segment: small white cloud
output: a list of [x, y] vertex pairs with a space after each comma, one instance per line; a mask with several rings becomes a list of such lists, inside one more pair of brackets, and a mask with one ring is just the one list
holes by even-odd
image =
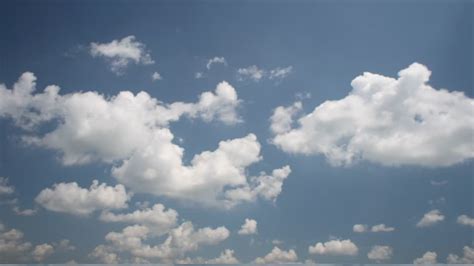
[[204, 73], [202, 72], [196, 72], [195, 75], [195, 79], [200, 79], [204, 77]]
[[371, 260], [373, 260], [377, 262], [388, 260], [392, 257], [393, 253], [393, 249], [389, 246], [386, 246], [376, 245], [372, 247], [372, 249], [368, 252], [367, 257]]
[[13, 210], [15, 214], [22, 216], [32, 216], [36, 214], [38, 210], [36, 209], [21, 209], [17, 206], [13, 206], [12, 210]]
[[216, 64], [220, 64], [227, 65], [226, 59], [223, 57], [216, 57], [209, 59], [206, 65], [206, 67], [209, 71], [211, 69], [212, 65]]
[[446, 180], [437, 181], [435, 180], [431, 180], [430, 183], [433, 186], [443, 186], [448, 184], [448, 181]]
[[393, 227], [389, 227], [384, 224], [380, 224], [372, 226], [371, 231], [372, 232], [391, 232], [395, 230], [395, 228]]
[[44, 260], [47, 257], [54, 253], [54, 248], [52, 245], [44, 243], [45, 244], [38, 245], [34, 248], [33, 253], [33, 257], [35, 261], [40, 262]]
[[108, 186], [104, 183], [101, 184], [95, 179], [89, 189], [80, 187], [76, 182], [54, 184], [52, 189], [48, 188], [42, 190], [36, 198], [35, 201], [47, 209], [51, 211], [67, 213], [77, 215], [87, 215], [97, 210], [112, 209], [119, 209], [127, 207], [127, 202], [130, 198], [130, 195], [126, 193], [124, 185], [119, 184], [114, 187]]
[[162, 77], [160, 73], [156, 72], [154, 72], [151, 77], [152, 79], [152, 81], [162, 80]]
[[90, 44], [90, 52], [93, 57], [103, 57], [107, 59], [110, 63], [110, 67], [113, 72], [119, 75], [123, 74], [123, 72], [130, 63], [141, 64], [146, 65], [154, 63], [149, 53], [146, 49], [146, 47], [143, 43], [136, 41], [135, 36], [131, 35], [124, 38], [120, 40], [114, 40], [108, 43], [94, 43], [94, 42]]
[[10, 186], [8, 183], [8, 178], [2, 177], [0, 177], [0, 196], [13, 194], [14, 190], [15, 191], [13, 186]]
[[245, 221], [241, 228], [238, 232], [238, 234], [242, 235], [246, 235], [257, 234], [257, 221], [253, 219], [245, 219]]
[[416, 226], [419, 227], [427, 227], [432, 226], [444, 220], [446, 218], [441, 213], [439, 210], [432, 210], [425, 214], [424, 215], [422, 219], [418, 222]]
[[270, 70], [269, 75], [269, 79], [283, 79], [287, 77], [292, 71], [293, 67], [291, 66], [289, 66], [284, 68], [278, 67], [274, 69]]
[[282, 250], [278, 247], [274, 247], [271, 252], [264, 256], [265, 257], [260, 257], [256, 258], [254, 262], [258, 264], [277, 264], [284, 263], [284, 264], [297, 262], [298, 258], [297, 254], [296, 253], [293, 249], [287, 250], [289, 251]]
[[428, 251], [422, 257], [418, 258], [416, 258], [413, 262], [413, 264], [428, 264], [430, 265], [439, 263], [437, 261], [437, 256], [436, 252]]
[[353, 227], [353, 232], [360, 233], [366, 232], [368, 228], [367, 225], [361, 224], [355, 224]]
[[242, 80], [249, 78], [255, 81], [258, 81], [263, 78], [264, 75], [266, 70], [260, 69], [255, 65], [253, 65], [245, 68], [239, 68], [237, 71], [239, 79]]
[[238, 259], [234, 256], [234, 250], [226, 249], [217, 257], [212, 259], [205, 259], [201, 257], [194, 258], [192, 259], [188, 257], [181, 259], [176, 260], [175, 263], [180, 264], [238, 264], [240, 263]]
[[471, 226], [469, 227], [474, 227], [474, 218], [472, 218], [466, 215], [459, 215], [457, 219], [457, 223], [461, 224], [462, 225]]
[[341, 240], [335, 239], [336, 240], [331, 240], [324, 243], [319, 242], [312, 246], [307, 247], [310, 254], [329, 255], [338, 255], [353, 256], [357, 255], [358, 251], [358, 247], [349, 239], [345, 240]]
[[447, 258], [447, 263], [450, 264], [474, 264], [474, 248], [468, 246], [464, 246], [463, 251], [463, 256], [461, 257], [455, 254], [449, 254]]

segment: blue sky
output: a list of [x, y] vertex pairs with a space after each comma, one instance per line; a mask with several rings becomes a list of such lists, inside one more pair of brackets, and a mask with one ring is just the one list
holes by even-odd
[[[201, 263], [248, 262], [387, 263], [411, 263], [425, 254], [423, 262], [473, 263], [473, 174], [472, 7], [471, 1], [239, 1], [229, 2], [207, 1], [67, 1], [6, 1], [0, 9], [0, 30], [5, 38], [0, 44], [0, 109], [0, 220], [3, 225], [0, 252], [1, 262], [92, 263], [129, 262], [186, 262]], [[156, 211], [154, 223], [144, 218], [123, 218], [133, 212], [144, 213], [159, 203], [167, 209]], [[256, 220], [256, 229], [251, 222], [247, 234], [238, 234], [246, 219]], [[61, 87], [55, 98], [43, 90], [51, 84]], [[190, 221], [195, 228], [187, 236], [176, 236]], [[385, 224], [385, 232], [370, 232], [373, 225]], [[354, 232], [355, 224], [366, 225], [366, 232]], [[234, 251], [232, 256], [219, 256], [227, 249]], [[127, 246], [117, 239], [135, 240]], [[91, 188], [93, 179], [104, 185]], [[166, 238], [176, 243], [166, 247]], [[162, 79], [151, 78], [156, 71]], [[162, 255], [164, 247], [173, 252]], [[123, 229], [136, 229], [128, 235]]]

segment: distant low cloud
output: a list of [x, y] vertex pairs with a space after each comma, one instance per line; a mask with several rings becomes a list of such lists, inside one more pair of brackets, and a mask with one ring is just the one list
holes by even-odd
[[457, 219], [457, 223], [461, 224], [462, 225], [471, 226], [469, 227], [474, 227], [474, 218], [472, 218], [466, 215], [459, 215]]
[[188, 257], [181, 259], [176, 260], [175, 263], [180, 264], [233, 264], [240, 264], [239, 260], [235, 257], [234, 252], [235, 254], [234, 250], [229, 249], [225, 249], [218, 257], [211, 259], [205, 259], [201, 257], [193, 258], [193, 259]]
[[430, 183], [433, 186], [443, 186], [448, 184], [448, 181], [446, 180], [437, 181], [435, 180], [431, 180]]
[[262, 69], [255, 65], [252, 65], [244, 68], [239, 68], [237, 71], [237, 76], [239, 80], [244, 80], [249, 79], [255, 81], [259, 81], [264, 78], [267, 78], [271, 80], [281, 80], [285, 78], [294, 71], [292, 66], [284, 67], [278, 67], [274, 69], [268, 70]]
[[459, 255], [453, 254], [449, 254], [447, 258], [447, 263], [450, 264], [474, 264], [474, 247], [464, 246], [463, 251], [463, 255], [461, 258]]
[[428, 251], [421, 257], [420, 258], [416, 258], [413, 262], [413, 264], [426, 264], [430, 265], [437, 264], [437, 256], [436, 252]]
[[245, 221], [241, 228], [238, 232], [238, 234], [243, 235], [247, 235], [256, 234], [257, 232], [257, 221], [252, 219], [245, 219]]
[[264, 256], [265, 257], [260, 257], [256, 258], [254, 262], [258, 264], [269, 264], [294, 263], [298, 261], [298, 257], [296, 253], [293, 249], [287, 250], [283, 250], [277, 247], [274, 247], [271, 252]]
[[315, 244], [314, 246], [309, 246], [308, 251], [310, 254], [329, 255], [338, 255], [353, 256], [357, 255], [358, 251], [358, 247], [349, 239], [345, 240], [331, 240], [327, 242], [323, 243], [320, 242]]
[[370, 229], [370, 231], [368, 226], [363, 224], [355, 224], [353, 227], [353, 231], [357, 233], [362, 233], [367, 232], [369, 231], [374, 233], [383, 232], [391, 232], [395, 230], [395, 228], [393, 227], [386, 226], [385, 224], [381, 224], [373, 225]]
[[393, 249], [389, 246], [376, 245], [372, 247], [372, 249], [368, 252], [367, 257], [371, 260], [373, 260], [377, 262], [381, 262], [382, 261], [391, 259], [391, 258], [393, 254]]
[[[434, 89], [427, 84], [431, 73], [425, 65], [415, 63], [399, 72], [397, 79], [367, 72], [351, 81], [352, 91], [343, 99], [327, 101], [318, 106], [308, 115], [299, 115], [290, 108], [286, 112], [286, 116], [292, 118], [285, 120], [286, 125], [295, 125], [284, 130], [274, 130], [275, 126], [271, 125], [274, 136], [271, 142], [285, 152], [292, 154], [312, 155], [319, 154], [324, 155], [333, 166], [346, 165], [363, 160], [388, 166], [413, 165], [433, 167], [450, 166], [473, 158], [474, 154], [472, 139], [474, 132], [474, 117], [472, 113], [474, 106], [474, 100], [461, 92]], [[283, 107], [277, 107], [274, 114], [281, 112]]]
[[90, 44], [90, 54], [94, 57], [103, 57], [110, 63], [110, 67], [112, 71], [118, 75], [121, 75], [130, 63], [141, 64], [146, 65], [153, 64], [154, 62], [150, 54], [146, 49], [146, 46], [142, 43], [136, 40], [135, 36], [131, 35], [119, 40], [114, 40], [108, 43], [96, 43], [94, 42]]
[[445, 216], [441, 214], [441, 212], [440, 211], [435, 209], [435, 210], [430, 211], [424, 215], [422, 219], [418, 222], [416, 226], [419, 227], [429, 227], [434, 225], [444, 220], [445, 218]]

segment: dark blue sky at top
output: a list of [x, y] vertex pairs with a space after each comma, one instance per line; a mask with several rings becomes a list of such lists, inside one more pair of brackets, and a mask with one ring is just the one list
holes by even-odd
[[[472, 215], [473, 161], [442, 168], [408, 167], [386, 167], [363, 162], [347, 167], [333, 167], [321, 156], [288, 155], [269, 144], [269, 119], [275, 106], [292, 104], [297, 92], [310, 92], [312, 97], [303, 101], [305, 113], [327, 100], [341, 99], [351, 90], [350, 81], [365, 71], [396, 77], [398, 71], [417, 61], [425, 65], [433, 72], [429, 84], [436, 88], [462, 91], [473, 98], [472, 1], [148, 1], [5, 1], [0, 4], [0, 82], [10, 87], [24, 71], [33, 71], [38, 78], [38, 90], [50, 84], [60, 85], [62, 93], [95, 90], [107, 95], [114, 95], [122, 90], [145, 91], [164, 102], [195, 101], [201, 92], [214, 89], [218, 82], [225, 80], [235, 87], [243, 102], [240, 113], [245, 122], [234, 126], [186, 120], [172, 124], [171, 128], [176, 137], [183, 137], [186, 160], [204, 150], [214, 150], [220, 140], [236, 138], [255, 132], [262, 146], [263, 160], [250, 168], [253, 175], [289, 164], [293, 171], [285, 183], [276, 204], [261, 202], [240, 206], [230, 211], [183, 205], [171, 200], [138, 194], [132, 201], [147, 200], [162, 203], [177, 210], [182, 219], [191, 220], [199, 227], [224, 225], [235, 233], [246, 217], [258, 220], [259, 232], [251, 246], [248, 238], [234, 235], [222, 243], [190, 254], [214, 257], [225, 248], [233, 248], [240, 260], [246, 262], [270, 252], [273, 238], [283, 240], [285, 248], [295, 248], [301, 260], [312, 257], [307, 253], [308, 245], [327, 241], [330, 237], [349, 238], [358, 245], [360, 252], [356, 258], [317, 256], [316, 262], [368, 262], [366, 254], [372, 245], [385, 244], [394, 247], [393, 263], [408, 263], [428, 250], [435, 250], [443, 263], [448, 253], [460, 253], [463, 246], [472, 244], [473, 230], [456, 224], [455, 219], [460, 214]], [[17, 137], [20, 131], [8, 120], [0, 120], [0, 176], [8, 177], [15, 187], [22, 207], [32, 207], [39, 191], [55, 183], [75, 181], [86, 187], [96, 178], [109, 184], [115, 183], [109, 172], [110, 166], [98, 163], [68, 167], [60, 165], [54, 152], [22, 145]], [[29, 240], [40, 243], [68, 238], [79, 248], [74, 259], [80, 259], [98, 244], [103, 243], [106, 232], [120, 230], [124, 225], [99, 222], [95, 216], [81, 218], [42, 210], [34, 217], [15, 216], [6, 206], [0, 206], [0, 220], [9, 226], [21, 229]], [[147, 47], [156, 63], [152, 65], [131, 65], [121, 77], [111, 73], [105, 61], [90, 57], [87, 46], [92, 42], [108, 42], [134, 34]], [[262, 80], [258, 82], [237, 80], [236, 69], [253, 65], [268, 69], [293, 65], [293, 74], [280, 82]], [[434, 206], [446, 215], [446, 220], [436, 227], [420, 230], [414, 226], [422, 215], [433, 208], [427, 201], [445, 197], [446, 202]], [[373, 224], [384, 223], [397, 228], [393, 233], [357, 235], [351, 231], [354, 223]], [[229, 66], [216, 65], [201, 79], [194, 79], [194, 73], [204, 71], [208, 58], [224, 56]], [[448, 185], [439, 187], [430, 186], [430, 180], [448, 180]], [[152, 82], [149, 75], [157, 70], [163, 77], [162, 81]]]

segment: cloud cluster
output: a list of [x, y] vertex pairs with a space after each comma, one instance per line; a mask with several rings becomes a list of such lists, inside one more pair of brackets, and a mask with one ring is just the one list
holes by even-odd
[[242, 235], [246, 235], [257, 234], [257, 221], [253, 219], [247, 219], [246, 217], [244, 224], [243, 224], [238, 232], [238, 234]]
[[474, 227], [474, 218], [472, 218], [466, 215], [459, 215], [457, 219], [457, 223], [461, 224], [462, 225], [471, 226], [469, 227]]
[[126, 208], [131, 195], [126, 193], [125, 187], [119, 184], [113, 187], [112, 186], [108, 186], [104, 183], [101, 184], [95, 179], [89, 189], [80, 187], [76, 182], [54, 184], [52, 188], [47, 188], [41, 191], [35, 199], [36, 202], [45, 208], [51, 211], [67, 213], [78, 215], [87, 215], [97, 210], [117, 209]]
[[437, 261], [437, 256], [436, 252], [428, 251], [422, 257], [418, 258], [416, 258], [413, 262], [413, 264], [428, 264], [430, 265], [439, 263]]
[[430, 211], [425, 214], [424, 215], [420, 221], [415, 225], [418, 227], [429, 227], [434, 225], [444, 220], [445, 218], [445, 216], [441, 214], [442, 213], [438, 210], [436, 209]]
[[[332, 165], [346, 165], [359, 160], [364, 160], [385, 165], [448, 166], [459, 163], [474, 157], [474, 151], [471, 143], [474, 132], [474, 101], [461, 92], [434, 89], [427, 84], [431, 73], [424, 65], [415, 63], [400, 71], [397, 79], [367, 72], [351, 81], [352, 90], [344, 99], [327, 101], [316, 107], [310, 114], [299, 117], [295, 122], [296, 111], [300, 108], [299, 104], [291, 108], [277, 107], [272, 118], [273, 144], [288, 153], [309, 155], [322, 153]], [[289, 127], [294, 123], [298, 124], [293, 127]]]
[[271, 80], [275, 79], [276, 80], [281, 80], [287, 77], [292, 72], [293, 68], [292, 66], [284, 67], [278, 67], [274, 69], [268, 70], [262, 69], [254, 65], [243, 68], [239, 68], [237, 71], [237, 76], [239, 80], [243, 80], [250, 79], [254, 81], [259, 81], [264, 78], [267, 78]]
[[376, 245], [372, 247], [372, 249], [368, 252], [367, 257], [371, 260], [373, 260], [379, 262], [384, 260], [388, 260], [392, 257], [393, 253], [393, 249], [389, 246]]
[[179, 259], [175, 261], [175, 263], [180, 264], [238, 264], [240, 263], [238, 259], [234, 256], [234, 250], [226, 249], [217, 257], [212, 259], [207, 259], [200, 257], [195, 258], [191, 258], [187, 257], [183, 259]]
[[298, 258], [296, 252], [292, 249], [285, 251], [287, 250], [282, 250], [278, 247], [274, 247], [271, 252], [267, 254], [263, 257], [260, 257], [256, 258], [254, 262], [258, 264], [278, 264], [283, 263], [281, 264], [293, 263], [297, 262]]
[[114, 40], [108, 43], [96, 43], [94, 42], [90, 44], [90, 54], [94, 57], [102, 57], [109, 61], [111, 70], [118, 75], [124, 74], [122, 73], [130, 63], [141, 64], [146, 65], [153, 64], [154, 62], [150, 54], [146, 49], [146, 46], [142, 43], [136, 40], [134, 35], [125, 37], [120, 40]]
[[308, 251], [310, 254], [327, 255], [340, 255], [353, 256], [357, 255], [358, 251], [358, 247], [349, 239], [345, 240], [339, 240], [331, 240], [324, 243], [320, 242], [308, 247]]
[[380, 224], [374, 225], [369, 229], [367, 225], [363, 224], [355, 224], [353, 227], [353, 231], [357, 233], [361, 233], [368, 232], [368, 231], [376, 233], [379, 232], [391, 232], [395, 230], [395, 229], [396, 228], [387, 226], [384, 224]]
[[447, 258], [447, 263], [450, 264], [474, 264], [474, 248], [468, 246], [464, 246], [463, 251], [463, 255], [461, 258], [459, 255], [453, 254], [449, 254]]

